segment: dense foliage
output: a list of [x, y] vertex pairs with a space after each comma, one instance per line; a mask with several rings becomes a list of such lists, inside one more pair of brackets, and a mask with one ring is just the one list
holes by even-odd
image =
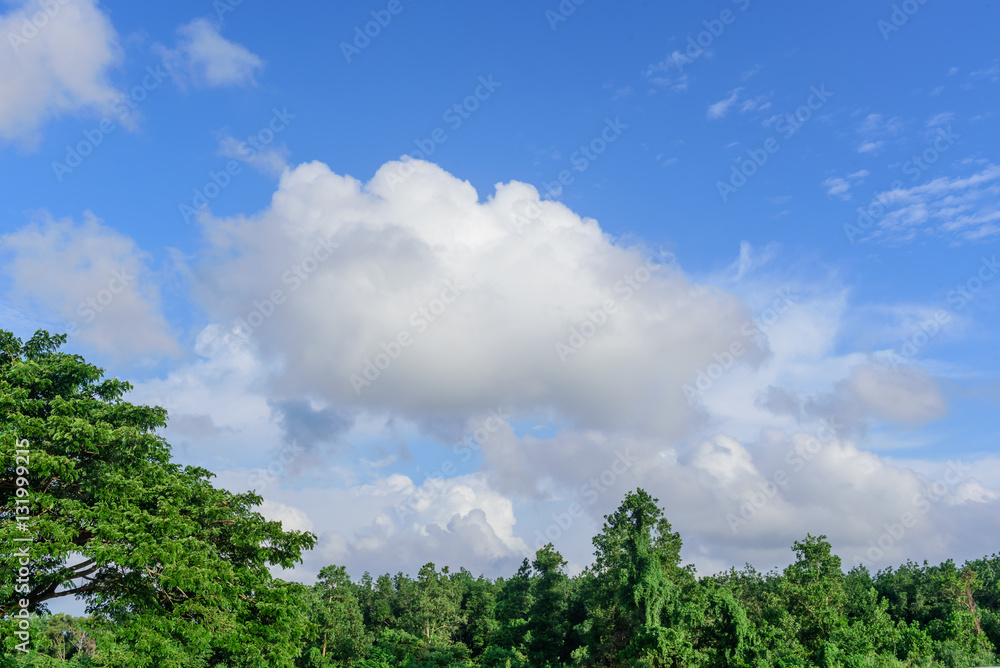
[[[41, 333], [25, 344], [0, 331], [0, 539], [5, 553], [0, 576], [0, 628], [5, 646], [0, 668], [35, 666], [299, 666], [303, 668], [448, 668], [462, 666], [513, 668], [574, 666], [822, 668], [996, 666], [1000, 649], [1000, 554], [959, 565], [907, 564], [873, 573], [859, 567], [845, 573], [826, 536], [807, 536], [792, 546], [796, 560], [783, 570], [761, 573], [750, 567], [701, 578], [680, 560], [681, 543], [655, 499], [641, 489], [628, 494], [594, 539], [593, 565], [572, 578], [554, 544], [544, 545], [509, 578], [492, 579], [425, 563], [413, 578], [401, 573], [352, 580], [343, 566], [327, 566], [311, 588], [271, 578], [267, 565], [291, 566], [314, 543], [314, 536], [285, 531], [252, 511], [260, 496], [230, 494], [209, 485], [210, 472], [169, 463], [169, 447], [152, 433], [167, 418], [161, 409], [132, 406], [121, 399], [128, 383], [108, 380], [78, 357], [57, 353], [60, 338]], [[17, 437], [30, 439], [33, 519], [31, 652], [16, 652], [16, 549]], [[88, 600], [87, 618], [47, 614], [44, 602], [65, 592]]]
[[[316, 540], [313, 535], [283, 531], [280, 523], [267, 521], [252, 509], [262, 501], [256, 494], [234, 494], [212, 487], [208, 470], [171, 464], [169, 446], [154, 432], [167, 422], [164, 409], [133, 405], [121, 399], [131, 385], [116, 379], [103, 379], [103, 372], [78, 356], [57, 352], [66, 337], [40, 332], [24, 344], [8, 332], [0, 331], [0, 640], [5, 652], [17, 652], [19, 615], [45, 612], [47, 600], [73, 595], [86, 601], [91, 620], [73, 620], [87, 641], [78, 653], [87, 654], [90, 641], [99, 637], [114, 641], [97, 642], [95, 656], [120, 666], [191, 665], [291, 666], [299, 653], [300, 640], [308, 625], [307, 612], [299, 604], [306, 587], [273, 579], [269, 566], [291, 567]], [[65, 631], [52, 652], [72, 653], [58, 644], [77, 632]], [[65, 621], [53, 618], [45, 628]]]

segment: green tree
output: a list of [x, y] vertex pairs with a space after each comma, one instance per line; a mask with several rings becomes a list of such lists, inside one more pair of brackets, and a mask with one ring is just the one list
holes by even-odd
[[694, 638], [690, 630], [704, 615], [695, 600], [685, 594], [685, 589], [695, 584], [691, 569], [680, 566], [681, 538], [672, 529], [657, 501], [641, 488], [627, 494], [622, 504], [613, 514], [606, 516], [602, 533], [593, 539], [595, 550], [594, 572], [596, 583], [590, 654], [600, 665], [620, 666], [665, 666], [689, 663], [694, 655]]
[[533, 665], [538, 666], [556, 665], [560, 661], [568, 658], [565, 651], [566, 637], [570, 628], [567, 614], [569, 599], [569, 579], [563, 570], [567, 563], [550, 542], [537, 551], [532, 566], [537, 574], [537, 578], [534, 583], [534, 598], [529, 615], [528, 629], [531, 633], [528, 655]]
[[[122, 398], [132, 388], [128, 382], [103, 378], [103, 372], [78, 356], [57, 352], [67, 337], [40, 331], [24, 344], [9, 332], [0, 331], [0, 560], [0, 630], [8, 649], [14, 648], [13, 615], [21, 598], [30, 602], [29, 610], [46, 612], [46, 601], [70, 595], [87, 601], [89, 611], [114, 623], [117, 640], [134, 650], [125, 665], [201, 665], [208, 661], [237, 666], [291, 666], [307, 624], [300, 604], [306, 588], [272, 578], [268, 566], [292, 567], [315, 542], [313, 534], [283, 531], [280, 523], [267, 521], [253, 509], [263, 501], [256, 493], [235, 494], [212, 487], [208, 470], [171, 463], [169, 445], [154, 432], [164, 427], [168, 416], [163, 408], [131, 405]], [[23, 536], [30, 535], [29, 586], [16, 582]], [[19, 498], [27, 498], [30, 515], [17, 515]], [[28, 497], [18, 497], [18, 488], [28, 481]], [[25, 443], [30, 454], [18, 459]], [[28, 517], [23, 526], [14, 519]]]
[[416, 583], [407, 579], [401, 594], [406, 607], [401, 620], [404, 630], [427, 639], [450, 640], [464, 620], [461, 608], [461, 594], [448, 577], [448, 566], [444, 567], [439, 573], [433, 563], [427, 563], [420, 569]]
[[796, 620], [798, 628], [797, 639], [807, 653], [815, 658], [820, 656], [824, 646], [832, 635], [847, 625], [847, 619], [844, 613], [846, 602], [845, 580], [840, 558], [832, 553], [832, 547], [824, 534], [816, 537], [807, 534], [807, 539], [793, 543], [797, 561], [785, 568], [783, 597], [790, 613]]
[[481, 576], [476, 578], [467, 570], [462, 568], [459, 573], [453, 574], [451, 578], [453, 584], [461, 594], [461, 615], [463, 620], [455, 636], [456, 641], [463, 643], [471, 650], [473, 658], [480, 655], [493, 640], [498, 626], [496, 619], [496, 587], [491, 581]]
[[340, 668], [346, 667], [363, 658], [371, 644], [371, 639], [365, 628], [361, 609], [352, 584], [344, 566], [327, 566], [320, 571], [318, 581], [310, 591], [310, 619], [312, 626], [309, 641], [306, 646], [304, 665], [317, 668], [333, 667]]
[[509, 579], [498, 584], [500, 589], [497, 599], [496, 612], [498, 627], [496, 635], [496, 644], [503, 648], [524, 653], [528, 639], [528, 623], [533, 602], [533, 577], [530, 561], [525, 558], [516, 574]]

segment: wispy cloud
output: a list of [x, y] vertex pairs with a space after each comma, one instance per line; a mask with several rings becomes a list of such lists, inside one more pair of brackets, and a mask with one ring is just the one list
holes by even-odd
[[828, 195], [838, 197], [846, 201], [851, 199], [850, 191], [853, 186], [861, 182], [870, 173], [866, 170], [861, 170], [843, 177], [834, 177], [826, 179], [822, 184], [827, 190]]
[[735, 88], [729, 97], [713, 104], [708, 107], [707, 114], [707, 119], [715, 120], [723, 118], [737, 101], [743, 88]]
[[201, 87], [247, 86], [255, 84], [254, 73], [263, 66], [263, 61], [243, 46], [222, 37], [217, 26], [205, 19], [196, 19], [178, 29], [179, 39], [176, 49], [170, 49], [157, 44], [156, 49], [160, 54], [166, 67], [179, 85], [184, 86], [189, 82]]
[[687, 90], [689, 81], [688, 75], [683, 72], [681, 65], [690, 61], [681, 51], [675, 51], [662, 61], [651, 65], [647, 68], [646, 77], [653, 85], [669, 89], [674, 92], [683, 92]]
[[1000, 233], [1000, 165], [989, 164], [981, 170], [968, 176], [951, 178], [941, 177], [919, 186], [880, 193], [872, 200], [890, 203], [891, 210], [880, 219], [877, 227], [870, 235], [871, 239], [900, 243], [911, 241], [921, 235], [935, 235], [951, 238], [954, 243], [977, 241]]
[[741, 80], [745, 81], [759, 73], [762, 68], [762, 65], [758, 63], [752, 67], [741, 74]]
[[863, 153], [877, 153], [884, 145], [885, 141], [866, 141], [859, 145], [856, 152]]
[[954, 112], [942, 112], [934, 116], [927, 120], [926, 125], [928, 127], [934, 127], [947, 124], [954, 120], [955, 116]]

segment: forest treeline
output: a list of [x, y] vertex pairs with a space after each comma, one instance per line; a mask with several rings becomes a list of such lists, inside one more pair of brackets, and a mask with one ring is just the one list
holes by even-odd
[[[575, 578], [565, 574], [566, 562], [551, 543], [541, 548], [509, 578], [492, 579], [425, 563], [415, 578], [400, 573], [351, 581], [344, 566], [326, 566], [313, 587], [301, 588], [289, 603], [299, 610], [302, 635], [296, 665], [305, 668], [448, 668], [462, 666], [509, 668], [581, 666], [820, 667], [996, 666], [1000, 637], [1000, 555], [968, 562], [959, 568], [952, 560], [935, 566], [911, 563], [873, 573], [860, 566], [845, 573], [825, 536], [809, 536], [793, 545], [796, 560], [782, 571], [760, 573], [751, 567], [700, 578], [679, 557], [681, 542], [651, 495], [640, 489], [629, 494], [595, 539], [595, 562]], [[35, 654], [7, 662], [12, 666], [114, 666], [116, 655], [129, 652], [109, 624], [57, 614], [39, 620]], [[193, 660], [174, 665], [213, 665]]]
[[[292, 567], [317, 541], [312, 533], [286, 530], [254, 511], [263, 501], [256, 493], [235, 494], [212, 486], [209, 470], [172, 464], [169, 445], [157, 434], [168, 418], [163, 408], [132, 405], [122, 398], [132, 387], [73, 355], [58, 352], [66, 337], [40, 332], [26, 343], [0, 330], [0, 668], [47, 666], [146, 668], [252, 667], [257, 668], [428, 668], [432, 667], [531, 668], [578, 666], [752, 668], [968, 667], [997, 665], [1000, 648], [1000, 554], [964, 563], [906, 564], [872, 573], [860, 566], [846, 572], [825, 536], [808, 536], [793, 544], [794, 561], [783, 570], [761, 573], [750, 567], [702, 577], [680, 559], [681, 541], [656, 499], [641, 488], [629, 493], [593, 539], [594, 562], [572, 578], [556, 545], [544, 545], [510, 577], [492, 579], [425, 563], [413, 577], [400, 573], [351, 579], [344, 566], [327, 566], [312, 587], [273, 577], [272, 567]], [[87, 603], [87, 618], [48, 614], [51, 601], [71, 595]]]

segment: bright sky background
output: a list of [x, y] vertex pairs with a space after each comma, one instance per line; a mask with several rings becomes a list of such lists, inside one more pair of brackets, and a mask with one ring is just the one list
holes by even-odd
[[0, 6], [0, 326], [26, 339], [37, 329], [73, 333], [66, 348], [135, 383], [131, 401], [165, 406], [172, 417], [165, 434], [179, 462], [207, 467], [230, 490], [258, 489], [267, 516], [319, 534], [319, 545], [290, 576], [310, 581], [324, 564], [346, 564], [352, 574], [415, 571], [427, 561], [503, 576], [550, 539], [577, 571], [591, 560], [590, 539], [627, 491], [641, 485], [658, 498], [685, 542], [683, 556], [705, 574], [749, 561], [763, 570], [790, 562], [790, 545], [807, 534], [826, 534], [846, 564], [883, 568], [908, 559], [976, 558], [997, 551], [1000, 522], [998, 302], [1000, 49], [995, 39], [1000, 7], [987, 1], [628, 3], [602, 1], [434, 3], [409, 0], [270, 4], [227, 0], [156, 3], [33, 0]]

